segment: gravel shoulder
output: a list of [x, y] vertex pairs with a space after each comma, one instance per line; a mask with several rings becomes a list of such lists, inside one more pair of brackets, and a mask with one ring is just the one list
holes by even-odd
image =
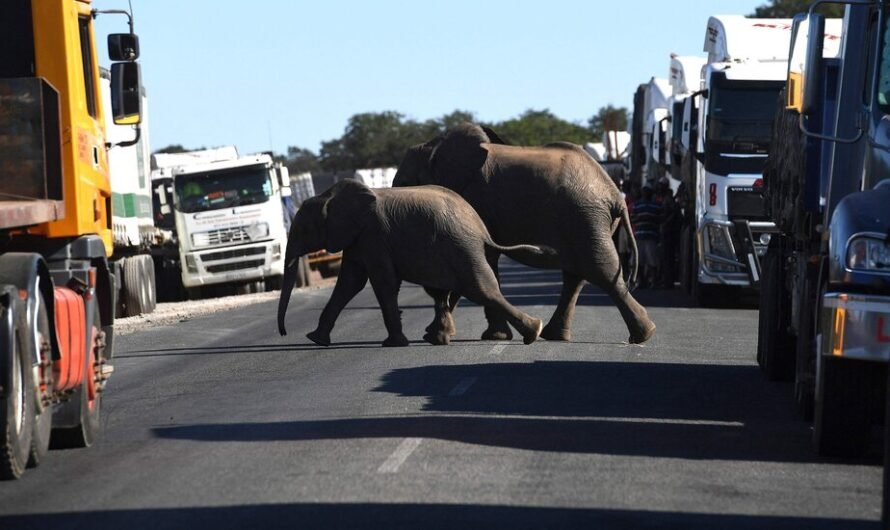
[[[262, 293], [166, 303], [159, 303], [153, 313], [123, 318], [116, 318], [114, 322], [114, 330], [116, 336], [126, 335], [146, 330], [154, 327], [172, 325], [189, 320], [196, 317], [278, 299], [281, 292], [276, 290]], [[318, 281], [313, 286], [295, 289], [295, 293], [321, 289], [333, 285], [337, 278], [331, 278]]]

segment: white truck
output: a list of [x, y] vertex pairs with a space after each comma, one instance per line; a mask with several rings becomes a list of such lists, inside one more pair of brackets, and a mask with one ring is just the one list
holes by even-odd
[[[115, 125], [111, 113], [106, 113], [106, 141], [111, 147], [108, 151], [108, 162], [112, 195], [112, 237], [114, 252], [109, 260], [112, 265], [118, 289], [116, 315], [124, 317], [134, 316], [154, 311], [156, 303], [156, 289], [155, 274], [150, 251], [155, 239], [155, 228], [153, 218], [150, 164], [148, 113], [148, 101], [143, 87], [142, 92], [142, 121], [139, 134], [129, 125]], [[100, 87], [103, 100], [110, 107], [111, 103], [110, 72], [103, 68], [100, 72]]]
[[640, 85], [635, 96], [631, 135], [630, 179], [641, 184], [656, 181], [663, 173], [665, 151], [662, 147], [666, 141], [667, 121], [671, 88], [667, 79], [652, 77], [649, 82]]
[[152, 155], [152, 182], [162, 214], [172, 216], [177, 255], [160, 257], [167, 263], [176, 263], [180, 272], [181, 283], [189, 298], [199, 298], [211, 287], [234, 287], [236, 292], [243, 293], [279, 288], [283, 272], [283, 253], [287, 239], [286, 222], [282, 199], [290, 193], [288, 171], [266, 154], [239, 156], [234, 146], [181, 153]]
[[717, 299], [727, 287], [755, 287], [759, 281], [759, 261], [776, 229], [767, 216], [762, 191], [762, 173], [767, 158], [778, 95], [784, 85], [791, 37], [791, 19], [755, 19], [732, 15], [709, 17], [703, 49], [709, 56], [701, 72], [700, 89], [685, 99], [682, 139], [693, 161], [684, 177], [686, 196], [682, 199], [688, 211], [681, 241], [681, 282], [699, 305], [708, 305]]
[[682, 180], [682, 166], [685, 153], [685, 147], [682, 141], [684, 132], [688, 135], [690, 124], [688, 120], [684, 120], [684, 108], [686, 100], [700, 89], [701, 81], [701, 71], [706, 62], [705, 57], [693, 56], [683, 56], [671, 54], [669, 74], [669, 83], [671, 87], [671, 95], [669, 99], [669, 126], [666, 133], [665, 158], [672, 190], [676, 192]]

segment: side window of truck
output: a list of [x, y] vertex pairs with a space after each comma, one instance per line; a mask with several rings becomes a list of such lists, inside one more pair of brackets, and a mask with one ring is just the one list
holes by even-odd
[[93, 52], [91, 43], [90, 24], [90, 17], [81, 16], [79, 19], [79, 32], [81, 49], [86, 101], [88, 112], [93, 118], [97, 118], [96, 81], [94, 75]]
[[879, 75], [877, 93], [878, 103], [885, 112], [890, 111], [890, 24], [887, 23], [889, 12], [885, 10], [884, 15], [884, 27], [882, 33], [880, 47], [880, 54]]

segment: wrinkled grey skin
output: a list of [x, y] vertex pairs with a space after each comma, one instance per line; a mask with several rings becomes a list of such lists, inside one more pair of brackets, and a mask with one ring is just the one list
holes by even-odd
[[[559, 304], [541, 336], [549, 340], [570, 340], [573, 315], [578, 296], [585, 280], [606, 291], [620, 311], [630, 333], [629, 343], [643, 343], [655, 333], [655, 326], [644, 309], [632, 296], [622, 277], [619, 258], [611, 236], [623, 225], [636, 252], [636, 243], [631, 229], [626, 205], [617, 187], [600, 166], [577, 145], [560, 142], [538, 147], [520, 147], [507, 145], [491, 130], [467, 122], [430, 141], [410, 148], [407, 152], [394, 179], [393, 186], [436, 184], [452, 189], [465, 198], [480, 215], [494, 240], [506, 245], [525, 243], [550, 247], [556, 252], [541, 256], [509, 256], [529, 266], [562, 270], [563, 284]], [[510, 337], [511, 331], [497, 314], [486, 312], [489, 324], [482, 339], [502, 339]]]
[[523, 337], [526, 345], [536, 340], [543, 326], [540, 320], [529, 316], [509, 304], [501, 294], [492, 264], [496, 264], [501, 252], [509, 251], [524, 255], [543, 255], [548, 251], [529, 245], [502, 247], [494, 243], [479, 216], [458, 194], [438, 186], [372, 190], [357, 181], [345, 179], [321, 195], [305, 201], [298, 210], [291, 228], [285, 255], [285, 271], [278, 309], [278, 326], [281, 334], [286, 335], [284, 319], [297, 274], [298, 256], [322, 249], [334, 252], [343, 250], [342, 264], [332, 295], [321, 314], [317, 328], [306, 336], [316, 344], [330, 346], [330, 334], [339, 314], [345, 306], [369, 281], [380, 305], [388, 335], [383, 346], [407, 346], [409, 341], [403, 334], [397, 295], [402, 280], [422, 285], [435, 298], [437, 318], [423, 339], [434, 344], [448, 344], [453, 330], [447, 299], [448, 291], [457, 291], [510, 323]]

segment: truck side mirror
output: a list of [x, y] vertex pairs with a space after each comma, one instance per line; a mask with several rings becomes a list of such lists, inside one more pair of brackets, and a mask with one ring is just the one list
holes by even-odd
[[107, 40], [109, 57], [111, 61], [133, 61], [139, 58], [139, 40], [137, 35], [132, 33], [125, 33], [121, 34], [109, 34]]
[[808, 16], [806, 22], [808, 38], [807, 43], [805, 61], [802, 69], [803, 73], [803, 92], [801, 114], [809, 114], [817, 105], [819, 100], [824, 42], [825, 26], [825, 20], [823, 15], [811, 12]]
[[141, 121], [142, 107], [141, 86], [141, 76], [140, 65], [135, 62], [122, 62], [111, 64], [111, 96], [113, 123], [120, 125], [138, 125]]

